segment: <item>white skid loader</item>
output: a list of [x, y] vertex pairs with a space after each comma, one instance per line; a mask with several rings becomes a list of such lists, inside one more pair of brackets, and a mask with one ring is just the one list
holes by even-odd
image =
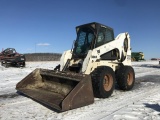
[[131, 65], [131, 56], [130, 37], [128, 33], [123, 33], [119, 34], [115, 39], [113, 29], [104, 25], [94, 22], [92, 23], [86, 24], [76, 27], [77, 37], [74, 43], [74, 48], [63, 53], [60, 60], [60, 64], [54, 70], [40, 69], [36, 69], [17, 84], [16, 89], [22, 93], [52, 108], [56, 109], [60, 111], [64, 111], [80, 107], [94, 103], [94, 97], [102, 98], [106, 98], [110, 96], [113, 92], [116, 82], [121, 90], [130, 90], [133, 88], [135, 80], [135, 74], [133, 69]]

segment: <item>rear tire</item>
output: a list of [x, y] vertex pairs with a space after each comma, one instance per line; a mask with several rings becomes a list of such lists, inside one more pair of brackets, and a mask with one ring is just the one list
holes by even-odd
[[24, 61], [23, 63], [23, 67], [26, 67], [26, 63]]
[[92, 73], [91, 75], [92, 79], [92, 84], [93, 88], [94, 96], [100, 98], [106, 98], [110, 96], [111, 96], [111, 95], [113, 92], [115, 85], [115, 74], [113, 70], [112, 69], [112, 68], [105, 66], [100, 66], [102, 67], [97, 67]]
[[125, 90], [131, 90], [133, 88], [135, 81], [135, 74], [134, 69], [130, 66], [122, 66], [117, 72], [117, 73], [116, 77], [117, 83], [120, 89]]

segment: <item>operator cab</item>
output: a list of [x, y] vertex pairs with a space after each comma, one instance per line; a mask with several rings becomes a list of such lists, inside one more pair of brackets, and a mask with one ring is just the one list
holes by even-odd
[[[68, 68], [69, 68], [69, 71], [71, 71], [79, 73], [81, 70], [83, 62], [87, 55], [89, 50], [92, 50], [105, 44], [113, 40], [114, 40], [114, 34], [113, 29], [104, 25], [94, 22], [92, 23], [86, 24], [79, 26], [76, 27], [77, 37], [75, 42], [72, 56], [71, 60], [69, 60], [67, 64], [69, 64], [69, 61], [72, 61]], [[101, 59], [105, 59], [110, 57], [107, 56], [111, 56], [112, 52], [110, 52], [102, 56]]]
[[76, 41], [75, 42], [75, 46], [73, 50], [73, 54], [72, 58], [80, 58], [84, 59], [86, 56], [88, 52], [88, 50], [91, 50], [105, 44], [106, 43], [111, 41], [114, 40], [114, 34], [113, 29], [104, 25], [94, 22], [92, 23], [91, 23], [79, 26], [76, 27], [77, 37]]

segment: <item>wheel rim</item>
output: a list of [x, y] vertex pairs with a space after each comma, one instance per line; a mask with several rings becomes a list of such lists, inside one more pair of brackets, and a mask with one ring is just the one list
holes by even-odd
[[109, 91], [112, 87], [113, 83], [113, 77], [112, 76], [107, 74], [107, 75], [104, 76], [103, 86], [105, 90], [105, 91]]
[[133, 73], [131, 72], [129, 72], [127, 76], [127, 83], [128, 85], [132, 85], [133, 81]]

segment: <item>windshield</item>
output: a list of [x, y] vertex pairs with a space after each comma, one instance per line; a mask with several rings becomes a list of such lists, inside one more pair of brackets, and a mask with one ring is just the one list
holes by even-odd
[[94, 37], [94, 32], [89, 28], [83, 28], [79, 30], [76, 42], [74, 51], [75, 55], [83, 55], [87, 54], [87, 53], [91, 46], [92, 41]]

